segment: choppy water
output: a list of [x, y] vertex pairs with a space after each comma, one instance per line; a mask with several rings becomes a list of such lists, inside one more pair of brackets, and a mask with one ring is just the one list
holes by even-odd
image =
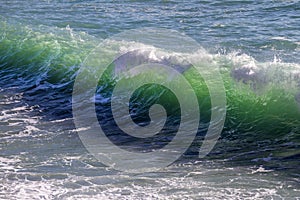
[[[0, 83], [0, 199], [7, 199], [296, 199], [300, 197], [300, 110], [300, 90], [299, 86], [300, 64], [300, 1], [282, 1], [104, 1], [0, 1]], [[197, 158], [193, 144], [185, 156], [169, 167], [158, 172], [134, 174], [119, 172], [100, 163], [85, 149], [79, 138], [72, 119], [71, 101], [72, 89], [77, 70], [90, 51], [100, 42], [108, 37], [126, 30], [143, 27], [168, 28], [184, 32], [202, 45], [208, 55], [218, 64], [225, 85], [227, 102], [227, 115], [224, 130], [214, 150], [204, 159]], [[193, 84], [203, 89], [201, 80], [191, 78]], [[209, 110], [208, 105], [204, 103], [203, 107]], [[120, 49], [125, 43], [119, 43]], [[191, 72], [185, 71], [186, 77]]]

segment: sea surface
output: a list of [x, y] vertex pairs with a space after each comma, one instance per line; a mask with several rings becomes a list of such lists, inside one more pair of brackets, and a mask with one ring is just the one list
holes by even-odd
[[[48, 0], [0, 0], [0, 199], [214, 199], [300, 199], [300, 1], [296, 0], [218, 0], [214, 1], [188, 0]], [[183, 33], [197, 41], [201, 46], [200, 54], [207, 56], [220, 71], [226, 94], [226, 117], [223, 131], [216, 145], [209, 155], [200, 159], [197, 154], [199, 144], [202, 140], [209, 114], [204, 114], [203, 125], [191, 147], [175, 162], [169, 166], [154, 172], [134, 173], [119, 171], [100, 162], [83, 145], [74, 124], [72, 109], [72, 94], [74, 82], [81, 65], [92, 50], [101, 42], [125, 31], [135, 30], [140, 28], [169, 29]], [[111, 132], [110, 138], [118, 145], [131, 145], [130, 140], [118, 137], [117, 133]], [[191, 77], [192, 84], [200, 94], [205, 88], [203, 81]], [[132, 45], [125, 42], [112, 41], [111, 45], [121, 49]], [[105, 86], [100, 84], [98, 88], [102, 93], [114, 86], [109, 80]], [[202, 99], [204, 103], [200, 107], [209, 113], [212, 109], [208, 100]], [[103, 123], [110, 127], [111, 117], [100, 117]], [[98, 114], [106, 110], [107, 102], [98, 106]], [[180, 71], [188, 77], [191, 70]], [[143, 150], [152, 146], [136, 145]], [[140, 49], [147, 44], [139, 44]], [[185, 64], [179, 65], [180, 70]]]

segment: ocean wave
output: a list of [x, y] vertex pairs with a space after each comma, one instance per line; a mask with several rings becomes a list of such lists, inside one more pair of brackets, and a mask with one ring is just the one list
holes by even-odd
[[[284, 63], [275, 57], [273, 62], [263, 63], [257, 61], [252, 57], [244, 53], [213, 54], [200, 47], [188, 54], [180, 52], [170, 53], [161, 48], [142, 43], [111, 40], [106, 44], [110, 44], [101, 52], [109, 54], [113, 52], [119, 55], [134, 51], [134, 57], [142, 58], [155, 63], [167, 64], [173, 67], [187, 78], [199, 97], [200, 109], [206, 113], [202, 115], [202, 120], [209, 121], [210, 111], [215, 108], [210, 108], [209, 94], [205, 82], [195, 71], [191, 65], [180, 58], [185, 57], [196, 57], [209, 65], [218, 65], [223, 79], [226, 91], [227, 107], [226, 121], [221, 140], [236, 141], [241, 144], [235, 148], [251, 149], [259, 147], [259, 140], [270, 143], [264, 146], [265, 149], [274, 145], [283, 145], [290, 141], [291, 145], [276, 151], [278, 157], [289, 157], [297, 155], [297, 153], [287, 154], [282, 153], [288, 148], [296, 148], [300, 141], [299, 135], [300, 119], [300, 65], [296, 63]], [[74, 32], [68, 25], [65, 29], [41, 26], [34, 27], [1, 19], [0, 42], [0, 84], [2, 88], [16, 87], [22, 95], [21, 100], [31, 105], [39, 105], [42, 113], [52, 119], [58, 120], [72, 117], [71, 103], [72, 87], [80, 65], [86, 57], [103, 39], [96, 38], [81, 32]], [[124, 70], [121, 65], [116, 64], [114, 73]], [[112, 87], [114, 80], [105, 84], [108, 88]], [[30, 133], [35, 130], [30, 124], [27, 128]], [[236, 143], [223, 148], [229, 151]], [[272, 38], [276, 40], [287, 40], [280, 38]]]

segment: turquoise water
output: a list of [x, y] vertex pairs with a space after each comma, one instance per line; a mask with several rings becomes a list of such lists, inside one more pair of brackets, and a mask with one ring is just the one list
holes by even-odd
[[[300, 87], [300, 30], [300, 1], [294, 1], [115, 1], [16, 1], [1, 1], [0, 12], [0, 176], [0, 195], [1, 199], [142, 199], [299, 199], [300, 167]], [[72, 88], [80, 65], [91, 51], [103, 40], [123, 31], [142, 27], [167, 28], [183, 32], [197, 41], [203, 48], [203, 54], [208, 55], [217, 64], [224, 82], [227, 104], [227, 114], [224, 128], [216, 146], [210, 154], [202, 160], [197, 157], [198, 147], [205, 132], [210, 115], [210, 101], [204, 98], [208, 93], [203, 80], [194, 74], [193, 70], [181, 67], [183, 75], [188, 78], [202, 103], [200, 107], [202, 119], [202, 125], [194, 142], [182, 158], [169, 167], [158, 172], [138, 174], [119, 172], [102, 164], [93, 157], [84, 147], [79, 138], [73, 122], [72, 113]], [[114, 131], [110, 137], [118, 145], [132, 144], [128, 138], [119, 137]], [[98, 90], [109, 91], [114, 84], [112, 80], [108, 80], [103, 90], [100, 82]], [[108, 123], [108, 127], [112, 126], [110, 117], [106, 117], [102, 123]], [[129, 45], [122, 43], [113, 43], [120, 48]], [[98, 113], [107, 108], [105, 103], [99, 109]], [[149, 148], [142, 143], [142, 147], [137, 144], [138, 149]], [[151, 94], [135, 94], [144, 97]], [[151, 148], [159, 148], [163, 144]]]

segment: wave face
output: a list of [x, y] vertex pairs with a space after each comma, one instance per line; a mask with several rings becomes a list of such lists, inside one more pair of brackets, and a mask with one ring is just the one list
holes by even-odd
[[[201, 119], [197, 136], [193, 143], [181, 160], [167, 171], [165, 176], [150, 174], [133, 179], [125, 175], [121, 175], [100, 164], [86, 152], [77, 136], [72, 117], [72, 95], [73, 85], [81, 64], [87, 56], [103, 39], [93, 36], [99, 34], [104, 37], [118, 32], [123, 29], [134, 28], [140, 24], [153, 25], [156, 21], [139, 20], [133, 24], [126, 24], [120, 28], [112, 26], [110, 31], [107, 23], [102, 26], [91, 20], [87, 23], [80, 17], [81, 23], [69, 22], [54, 19], [47, 21], [46, 25], [28, 25], [1, 17], [0, 22], [0, 127], [0, 173], [3, 184], [0, 188], [9, 194], [1, 194], [5, 198], [13, 196], [17, 198], [24, 196], [21, 188], [25, 188], [31, 198], [38, 194], [46, 198], [69, 198], [112, 197], [116, 194], [147, 198], [167, 198], [171, 194], [161, 189], [174, 184], [175, 193], [173, 197], [185, 197], [185, 190], [190, 191], [191, 184], [177, 178], [184, 176], [194, 187], [191, 198], [211, 197], [216, 195], [220, 198], [229, 198], [237, 194], [249, 199], [255, 195], [259, 198], [274, 197], [296, 197], [299, 191], [300, 125], [300, 83], [299, 46], [298, 37], [290, 27], [285, 27], [291, 38], [273, 36], [267, 39], [257, 37], [264, 29], [252, 30], [250, 21], [238, 29], [230, 29], [230, 25], [225, 21], [217, 21], [209, 26], [207, 40], [198, 52], [205, 58], [209, 57], [212, 65], [217, 64], [221, 73], [225, 88], [227, 104], [227, 112], [225, 125], [218, 143], [205, 161], [198, 161], [197, 156], [201, 142], [206, 133], [212, 110], [207, 86], [192, 67], [180, 62], [172, 63], [176, 56], [152, 47], [151, 57], [143, 48], [149, 47], [145, 44], [111, 41], [112, 49], [118, 53], [132, 49], [139, 49], [134, 56], [150, 60], [163, 53], [168, 59], [154, 62], [172, 64], [191, 84], [200, 103]], [[135, 122], [141, 125], [149, 123], [148, 110], [150, 105], [155, 103], [152, 94], [162, 93], [160, 103], [169, 107], [173, 129], [178, 128], [178, 103], [168, 91], [159, 87], [150, 87], [149, 94], [137, 91], [132, 99], [132, 108]], [[115, 79], [105, 78], [99, 82], [97, 90], [97, 112], [99, 121], [103, 118], [102, 111], [107, 111], [111, 91], [115, 85]], [[138, 141], [125, 135], [120, 138], [117, 131], [108, 136], [114, 143], [125, 147], [129, 144], [135, 145], [136, 151], [145, 151], [150, 141]], [[206, 6], [214, 6], [218, 8], [232, 8], [229, 13], [216, 17], [230, 18], [235, 13], [241, 12], [236, 1], [215, 2], [211, 3], [206, 2]], [[283, 3], [277, 5], [266, 7], [264, 12], [269, 13], [279, 9], [293, 10], [299, 8], [299, 2]], [[184, 8], [176, 13], [181, 16], [179, 23], [184, 24], [197, 19], [187, 16], [194, 8]], [[177, 1], [161, 1], [164, 6], [163, 22], [170, 20], [176, 11], [168, 14], [168, 6], [177, 6]], [[84, 4], [89, 9], [101, 9], [101, 5], [79, 1], [69, 11], [80, 9]], [[152, 148], [161, 148], [174, 137], [172, 130], [166, 139], [163, 134], [157, 139], [165, 141]], [[249, 26], [253, 32], [247, 39], [244, 35], [241, 39], [244, 46], [235, 41]], [[116, 126], [109, 115], [102, 123], [109, 128]], [[216, 41], [219, 36], [222, 41], [215, 47], [209, 48], [211, 41]], [[187, 30], [188, 34], [204, 37], [203, 33], [195, 34], [194, 30]], [[228, 35], [219, 35], [211, 30], [220, 30]], [[130, 12], [126, 12], [125, 21], [130, 21]], [[146, 97], [151, 100], [147, 104], [140, 104]], [[241, 180], [237, 173], [242, 174], [248, 182]], [[33, 15], [43, 20], [42, 15], [37, 12]], [[63, 8], [68, 7], [70, 3], [58, 4]], [[135, 185], [137, 181], [141, 186], [139, 193]], [[149, 197], [148, 193], [155, 193], [156, 189], [161, 192]], [[228, 186], [228, 178], [236, 184]], [[255, 184], [260, 185], [263, 189], [252, 188]], [[242, 12], [257, 12], [249, 8]], [[147, 1], [139, 1], [143, 8]], [[219, 173], [225, 173], [229, 176], [220, 177]], [[263, 6], [267, 3], [262, 1], [257, 7]], [[106, 16], [112, 24], [115, 20]], [[118, 66], [112, 66], [112, 70], [118, 70]], [[289, 14], [293, 20], [296, 14]], [[218, 181], [226, 184], [215, 185]], [[157, 8], [153, 6], [154, 16]], [[195, 7], [193, 13], [199, 13]], [[10, 188], [13, 184], [17, 190]], [[129, 5], [128, 10], [135, 8]], [[118, 13], [115, 6], [113, 12]], [[20, 5], [15, 5], [17, 11]], [[17, 15], [13, 18], [23, 18]], [[246, 1], [251, 4], [256, 2]], [[267, 25], [272, 25], [270, 20]]]
[[[210, 57], [213, 62], [217, 62], [223, 78], [227, 97], [227, 113], [225, 126], [222, 137], [227, 140], [237, 140], [242, 147], [249, 147], [258, 141], [267, 141], [274, 144], [290, 142], [295, 144], [299, 142], [300, 98], [300, 66], [295, 63], [285, 63], [279, 62], [259, 63], [253, 58], [245, 54], [232, 53], [227, 55], [209, 54], [203, 50], [202, 54]], [[39, 30], [17, 24], [12, 25], [2, 20], [0, 49], [1, 79], [2, 88], [17, 87], [18, 91], [23, 93], [23, 100], [29, 104], [38, 104], [46, 115], [59, 119], [71, 116], [71, 99], [72, 88], [77, 71], [82, 61], [100, 40], [83, 33], [75, 33], [70, 29], [54, 29], [50, 33], [47, 27], [40, 27]], [[209, 94], [205, 83], [193, 69], [180, 62], [172, 65], [177, 66], [178, 70], [188, 79], [198, 95], [201, 106], [203, 122], [208, 123], [210, 118], [210, 102], [207, 98]], [[111, 46], [117, 46], [116, 51], [124, 51], [124, 48], [148, 48], [143, 44], [134, 44], [134, 46], [120, 42], [112, 41]], [[150, 54], [142, 49], [134, 55], [146, 58], [149, 62], [160, 51], [155, 49]], [[114, 79], [108, 79], [101, 83], [97, 88], [105, 91], [114, 88]], [[171, 60], [175, 60], [166, 51], [164, 56]], [[160, 89], [154, 89], [154, 93], [161, 93]], [[147, 105], [139, 109], [143, 112]], [[138, 93], [137, 96], [146, 96]], [[162, 59], [160, 63], [166, 63]], [[295, 155], [299, 154], [296, 150]]]

